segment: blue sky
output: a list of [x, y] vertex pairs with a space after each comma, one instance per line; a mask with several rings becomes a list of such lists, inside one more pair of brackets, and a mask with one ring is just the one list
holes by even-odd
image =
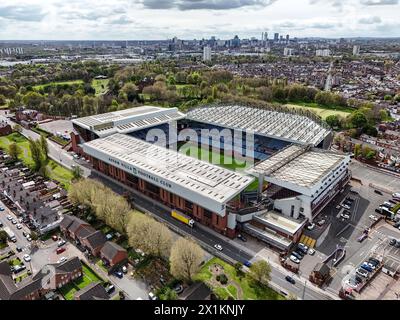
[[0, 40], [14, 39], [23, 40], [28, 39], [61, 40], [108, 39], [122, 40], [129, 39], [167, 39], [176, 36], [183, 39], [195, 39], [208, 38], [213, 35], [222, 39], [228, 39], [237, 34], [241, 37], [261, 36], [261, 32], [266, 31], [271, 35], [275, 32], [300, 37], [308, 36], [327, 37], [350, 37], [359, 36], [400, 37], [400, 0], [0, 0]]

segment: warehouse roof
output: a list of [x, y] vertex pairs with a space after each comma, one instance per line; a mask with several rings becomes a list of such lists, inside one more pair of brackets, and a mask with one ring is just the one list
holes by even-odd
[[340, 165], [347, 157], [347, 156], [327, 151], [296, 145], [291, 145], [267, 159], [267, 160], [261, 162], [247, 172], [265, 175], [266, 180], [273, 179], [294, 184], [301, 187], [311, 188]]
[[85, 153], [111, 164], [152, 183], [185, 197], [185, 193], [189, 192], [193, 193], [203, 201], [205, 209], [209, 200], [222, 204], [231, 199], [248, 186], [255, 179], [223, 168], [182, 154], [174, 150], [167, 149], [126, 135], [119, 134], [115, 134], [104, 138], [98, 139], [84, 144], [83, 149]]
[[171, 121], [181, 119], [185, 117], [184, 113], [179, 112], [177, 108], [164, 108], [152, 106], [140, 106], [142, 107], [137, 107], [113, 112], [85, 117], [72, 120], [73, 123], [95, 133], [101, 138], [114, 133], [128, 133], [149, 127], [151, 127], [170, 122]]
[[315, 146], [319, 144], [330, 133], [330, 129], [314, 115], [307, 111], [288, 109], [290, 108], [273, 109], [233, 105], [218, 105], [192, 109], [187, 114], [187, 118], [191, 120], [212, 124], [233, 129], [253, 132], [256, 134], [291, 142], [295, 142], [303, 144], [311, 144]]

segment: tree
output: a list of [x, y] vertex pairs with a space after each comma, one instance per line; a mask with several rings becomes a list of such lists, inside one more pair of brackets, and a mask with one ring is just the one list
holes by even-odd
[[73, 178], [74, 180], [78, 180], [82, 178], [83, 171], [81, 167], [76, 165], [75, 167], [74, 165], [72, 172]]
[[124, 85], [121, 90], [124, 94], [125, 92], [128, 101], [132, 102], [137, 99], [138, 95], [138, 88], [134, 83], [130, 82]]
[[162, 300], [178, 300], [178, 296], [176, 292], [176, 291], [171, 288], [167, 287], [158, 294], [159, 299]]
[[38, 172], [41, 168], [43, 165], [44, 161], [41, 147], [40, 142], [41, 141], [37, 140], [36, 141], [31, 138], [28, 139], [29, 147], [30, 149], [33, 162], [33, 170], [36, 172]]
[[340, 121], [337, 115], [331, 115], [326, 118], [326, 123], [332, 128], [336, 128], [340, 126]]
[[358, 158], [361, 154], [361, 148], [362, 148], [361, 144], [355, 144], [354, 149], [354, 154], [355, 158]]
[[195, 274], [199, 271], [201, 262], [203, 261], [204, 256], [204, 252], [199, 245], [190, 239], [180, 238], [174, 243], [171, 250], [170, 261], [170, 271], [173, 276], [179, 279], [183, 279], [186, 281], [191, 282]]
[[172, 243], [172, 235], [168, 228], [146, 215], [138, 213], [132, 213], [129, 218], [129, 220], [126, 228], [129, 242], [132, 247], [141, 249], [146, 253], [155, 256], [164, 258], [168, 256], [170, 252]]
[[40, 148], [42, 152], [43, 157], [45, 160], [46, 161], [48, 160], [48, 156], [49, 148], [47, 138], [46, 140], [45, 136], [41, 135], [40, 140]]
[[247, 275], [250, 281], [257, 283], [260, 286], [266, 286], [271, 277], [270, 275], [271, 273], [271, 267], [268, 262], [263, 260], [259, 260], [252, 264], [249, 269], [249, 273]]
[[7, 234], [4, 230], [0, 230], [0, 243], [6, 243], [8, 238]]
[[14, 160], [18, 160], [18, 157], [21, 151], [20, 147], [15, 143], [11, 143], [9, 146], [9, 156]]
[[358, 111], [356, 111], [351, 117], [351, 124], [356, 128], [361, 128], [367, 125], [368, 122], [366, 117], [362, 112]]

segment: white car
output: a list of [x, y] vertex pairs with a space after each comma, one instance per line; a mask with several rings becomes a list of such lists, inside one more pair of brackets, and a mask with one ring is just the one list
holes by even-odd
[[68, 260], [67, 259], [66, 257], [62, 257], [56, 262], [58, 263], [62, 263]]
[[19, 231], [20, 230], [22, 229], [22, 225], [21, 224], [17, 224], [16, 227]]
[[344, 208], [349, 210], [350, 208], [350, 206], [346, 204], [344, 204], [340, 205]]
[[14, 225], [18, 223], [16, 219], [12, 219], [12, 224], [14, 224]]
[[7, 217], [7, 220], [11, 221], [13, 218], [9, 215], [7, 215], [6, 219]]
[[220, 251], [224, 250], [223, 249], [221, 245], [220, 244], [216, 244], [215, 246], [214, 244], [214, 248]]
[[300, 260], [296, 257], [293, 255], [291, 255], [290, 258], [290, 260], [297, 264], [301, 263], [300, 262]]
[[341, 213], [340, 217], [342, 217], [344, 219], [348, 219], [351, 217], [349, 215], [342, 213]]
[[315, 250], [311, 248], [308, 250], [308, 254], [310, 255], [314, 255], [315, 254]]
[[371, 220], [378, 221], [378, 217], [377, 217], [374, 215], [370, 215], [369, 217]]
[[392, 196], [394, 198], [400, 198], [400, 192], [395, 192], [397, 193], [393, 193]]
[[26, 262], [30, 262], [31, 261], [31, 257], [27, 254], [26, 253], [23, 257], [24, 261]]
[[307, 229], [311, 231], [312, 230], [315, 228], [315, 223], [312, 223], [308, 225], [307, 228]]

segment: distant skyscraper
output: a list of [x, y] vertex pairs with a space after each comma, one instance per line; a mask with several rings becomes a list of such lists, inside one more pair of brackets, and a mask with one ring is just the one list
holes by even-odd
[[354, 45], [353, 48], [353, 54], [354, 56], [358, 56], [360, 53], [360, 46], [358, 45]]
[[286, 42], [289, 43], [290, 37], [288, 33], [286, 36]]
[[232, 39], [231, 43], [232, 47], [239, 47], [240, 45], [240, 40], [238, 36], [236, 34], [234, 38], [235, 39]]
[[284, 56], [292, 56], [293, 54], [293, 48], [289, 48], [285, 47], [284, 50]]
[[211, 61], [211, 47], [208, 46], [204, 46], [203, 51], [203, 61]]
[[279, 33], [275, 33], [274, 36], [274, 42], [280, 41], [279, 40]]
[[330, 49], [320, 49], [316, 50], [316, 56], [318, 56], [327, 57], [331, 55], [331, 53]]

